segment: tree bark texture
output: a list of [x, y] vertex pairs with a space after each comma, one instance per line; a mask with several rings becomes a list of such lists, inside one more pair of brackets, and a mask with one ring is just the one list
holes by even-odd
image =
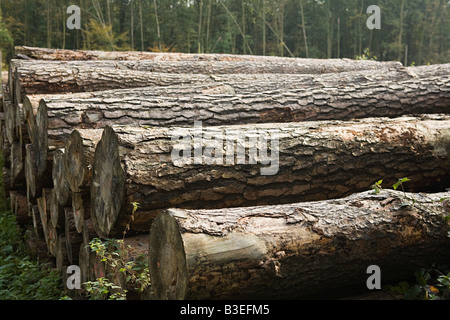
[[[275, 90], [245, 94], [227, 94], [211, 95], [199, 94], [187, 95], [183, 94], [177, 95], [179, 88], [171, 89], [172, 94], [160, 96], [160, 89], [134, 89], [121, 92], [107, 91], [69, 95], [57, 95], [43, 96], [39, 101], [35, 116], [29, 115], [28, 124], [30, 131], [30, 140], [35, 144], [36, 162], [39, 176], [45, 171], [49, 158], [48, 154], [49, 146], [53, 148], [62, 148], [68, 136], [74, 128], [100, 128], [112, 124], [158, 126], [191, 124], [195, 121], [202, 121], [206, 125], [219, 125], [244, 123], [289, 122], [312, 120], [346, 120], [358, 118], [387, 116], [395, 117], [407, 114], [415, 115], [425, 113], [448, 113], [450, 102], [450, 76], [431, 78], [416, 78], [404, 81], [378, 82], [344, 87], [325, 87], [312, 90], [303, 88], [299, 89]], [[37, 101], [37, 95], [26, 101]]]
[[[73, 60], [78, 61], [102, 60], [131, 61], [147, 60], [154, 61], [179, 62], [185, 61], [208, 62], [220, 61], [229, 62], [253, 62], [280, 61], [284, 62], [309, 64], [316, 65], [324, 62], [324, 59], [311, 59], [269, 56], [244, 55], [222, 54], [198, 54], [192, 53], [148, 52], [126, 51], [104, 51], [82, 50], [53, 49], [24, 46], [16, 46], [15, 49], [16, 58], [28, 60], [30, 59], [52, 61], [69, 61]], [[329, 59], [333, 61], [345, 63], [350, 63], [354, 61], [349, 59]], [[357, 60], [358, 63], [364, 63], [368, 65], [376, 65], [376, 61], [367, 61]]]
[[275, 61], [267, 62], [200, 62], [196, 61], [180, 62], [126, 61], [42, 61], [17, 60], [11, 60], [12, 74], [14, 78], [14, 100], [21, 104], [24, 94], [95, 91], [136, 87], [177, 85], [182, 85], [205, 82], [213, 82], [215, 77], [219, 75], [228, 75], [230, 80], [237, 77], [242, 78], [242, 74], [271, 74], [304, 75], [371, 70], [372, 71], [389, 68], [402, 68], [401, 64], [394, 62], [340, 61], [322, 60], [318, 63], [307, 64]]
[[[394, 119], [376, 118], [345, 122], [337, 121], [326, 121], [280, 124], [267, 124], [211, 127], [200, 128], [196, 127], [138, 128], [120, 126], [106, 127], [95, 151], [91, 189], [91, 215], [95, 230], [102, 236], [121, 233], [130, 219], [133, 203], [139, 205], [132, 227], [141, 230], [147, 228], [159, 210], [175, 207], [194, 208], [214, 208], [236, 206], [260, 205], [328, 199], [366, 190], [374, 183], [381, 179], [391, 185], [404, 176], [411, 179], [407, 187], [411, 190], [441, 188], [448, 182], [450, 163], [450, 119], [445, 116], [425, 118], [406, 117]], [[265, 140], [266, 144], [257, 155], [254, 147]]]
[[450, 197], [450, 193], [428, 194], [413, 194], [390, 190], [385, 190], [378, 194], [368, 191], [340, 199], [294, 204], [214, 210], [193, 210], [169, 209], [156, 218], [149, 235], [149, 263], [154, 299], [293, 299], [318, 296], [323, 297], [332, 297], [353, 286], [366, 289], [367, 267], [375, 264], [381, 268], [383, 281], [393, 281], [410, 276], [421, 267], [438, 262], [449, 263], [448, 248], [450, 240], [447, 236], [449, 224], [444, 219], [445, 213], [441, 199]]

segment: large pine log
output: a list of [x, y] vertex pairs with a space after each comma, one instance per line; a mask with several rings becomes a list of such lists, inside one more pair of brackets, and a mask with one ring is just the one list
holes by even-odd
[[157, 217], [151, 229], [149, 239], [149, 268], [155, 299], [283, 299], [338, 297], [350, 289], [367, 292], [366, 282], [370, 275], [366, 271], [370, 265], [380, 266], [383, 284], [412, 277], [420, 267], [449, 262], [448, 248], [450, 241], [447, 235], [449, 226], [443, 217], [449, 214], [445, 212], [441, 199], [450, 197], [450, 193], [426, 194], [413, 194], [384, 189], [379, 195], [369, 191], [340, 199], [316, 202], [271, 206], [233, 208], [217, 210], [193, 210], [169, 209]]
[[[334, 198], [369, 189], [376, 180], [384, 179], [387, 184], [395, 183], [399, 178], [408, 177], [413, 181], [408, 183], [409, 190], [441, 188], [448, 183], [450, 174], [450, 118], [445, 116], [425, 118], [376, 118], [345, 122], [335, 121], [207, 127], [136, 128], [124, 126], [106, 127], [95, 151], [91, 189], [91, 216], [95, 230], [102, 236], [121, 233], [129, 222], [134, 202], [139, 204], [135, 219], [131, 226], [132, 230], [141, 232], [146, 230], [159, 210], [172, 207], [197, 208], [212, 208], [283, 203]], [[255, 146], [266, 139], [266, 146], [260, 148], [259, 158]], [[248, 139], [260, 136], [260, 141]], [[239, 157], [245, 151], [245, 160]], [[205, 150], [202, 159], [200, 150]], [[191, 157], [200, 152], [200, 157]], [[180, 135], [188, 138], [179, 139]]]
[[[15, 53], [17, 58], [27, 60], [31, 59], [53, 61], [64, 61], [109, 60], [119, 60], [117, 61], [129, 60], [133, 61], [146, 60], [174, 62], [190, 61], [197, 62], [207, 62], [222, 61], [229, 62], [280, 61], [294, 63], [301, 63], [307, 65], [317, 65], [322, 63], [327, 60], [319, 59], [312, 59], [270, 56], [245, 55], [225, 54], [201, 54], [193, 53], [149, 52], [127, 51], [105, 51], [83, 50], [53, 49], [25, 46], [15, 46]], [[352, 63], [351, 59], [328, 59], [331, 61], [346, 63]], [[366, 61], [362, 61], [370, 66], [373, 65], [374, 61]], [[359, 59], [358, 63], [362, 63]]]
[[[307, 67], [302, 64], [279, 62], [213, 62], [185, 62], [181, 63], [140, 61], [136, 62], [94, 61], [69, 61], [65, 62], [12, 60], [11, 64], [14, 87], [16, 105], [22, 103], [24, 94], [39, 94], [48, 93], [98, 91], [102, 90], [152, 86], [184, 85], [198, 83], [212, 83], [219, 80], [226, 81], [235, 81], [244, 80], [250, 76], [255, 79], [257, 73], [260, 81], [269, 78], [273, 78], [278, 74], [297, 79], [310, 74], [317, 74], [343, 72], [374, 71], [392, 68], [397, 69], [403, 66], [399, 63], [393, 62], [371, 63], [364, 61], [346, 62], [336, 68], [336, 61], [330, 60], [323, 60], [318, 64], [312, 64]], [[448, 71], [448, 68], [443, 65], [440, 72]]]
[[[38, 175], [42, 174], [47, 167], [49, 146], [56, 148], [63, 147], [66, 139], [74, 128], [101, 128], [110, 124], [159, 126], [164, 125], [181, 125], [192, 124], [194, 120], [203, 121], [205, 125], [219, 125], [245, 123], [284, 122], [327, 119], [346, 120], [356, 118], [385, 116], [396, 117], [404, 114], [445, 113], [449, 111], [450, 91], [450, 72], [447, 76], [426, 78], [412, 78], [402, 81], [369, 81], [363, 84], [358, 83], [341, 88], [337, 79], [333, 86], [324, 85], [313, 90], [305, 88], [280, 89], [242, 94], [200, 94], [202, 87], [193, 87], [188, 90], [177, 87], [166, 89], [170, 94], [164, 94], [162, 89], [150, 88], [61, 95], [37, 96], [32, 96], [24, 102], [24, 108], [36, 110], [35, 117], [31, 116], [31, 112], [26, 112], [29, 116], [30, 140], [34, 142]], [[404, 72], [398, 71], [394, 74], [405, 76]], [[38, 99], [40, 106], [35, 106]], [[34, 106], [25, 108], [30, 104]]]
[[187, 84], [199, 82], [213, 82], [214, 80], [207, 75], [199, 74], [164, 74], [160, 72], [152, 72], [145, 70], [131, 70], [112, 61], [97, 62], [93, 61], [49, 62], [12, 60], [14, 71], [15, 100], [21, 104], [25, 94], [44, 94], [68, 92], [85, 92], [136, 87], [155, 86], [164, 86], [178, 84]]

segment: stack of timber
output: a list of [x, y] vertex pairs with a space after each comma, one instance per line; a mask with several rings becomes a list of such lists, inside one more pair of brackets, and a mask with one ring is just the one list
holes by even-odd
[[[344, 287], [365, 286], [366, 268], [373, 263], [381, 267], [386, 280], [406, 277], [417, 268], [432, 263], [449, 262], [446, 216], [450, 183], [450, 64], [405, 68], [401, 63], [340, 59], [329, 60], [210, 54], [78, 51], [25, 47], [16, 47], [16, 57], [9, 62], [9, 76], [2, 86], [2, 145], [4, 186], [19, 224], [33, 229], [33, 247], [39, 257], [50, 256], [63, 275], [68, 265], [79, 265], [85, 282], [116, 271], [107, 269], [87, 246], [93, 238], [123, 238], [130, 245], [129, 260], [144, 253], [149, 265], [151, 286], [143, 297], [157, 299], [301, 298], [342, 293]], [[383, 185], [390, 186], [403, 177], [410, 178], [405, 191], [383, 190], [379, 193], [368, 191], [375, 182], [383, 179]], [[238, 161], [237, 150], [246, 156]]]

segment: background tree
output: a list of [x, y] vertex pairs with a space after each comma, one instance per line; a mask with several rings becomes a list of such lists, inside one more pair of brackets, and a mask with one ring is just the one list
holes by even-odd
[[[445, 0], [251, 0], [16, 0], [0, 0], [0, 6], [5, 25], [16, 45], [77, 49], [128, 50], [140, 50], [269, 55], [321, 58], [356, 58], [367, 52], [381, 60], [397, 60], [415, 65], [450, 62], [450, 3]], [[68, 16], [65, 10], [70, 4], [77, 4], [82, 10], [82, 30], [66, 30], [65, 23]], [[381, 8], [382, 30], [369, 30], [365, 23], [368, 16], [366, 10], [369, 5], [377, 5]]]

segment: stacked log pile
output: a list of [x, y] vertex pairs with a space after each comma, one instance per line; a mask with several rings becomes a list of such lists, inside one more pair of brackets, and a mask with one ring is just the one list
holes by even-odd
[[[450, 260], [444, 253], [448, 246], [445, 199], [449, 197], [450, 175], [450, 64], [406, 68], [399, 63], [339, 59], [327, 60], [227, 55], [79, 51], [16, 47], [16, 58], [10, 61], [8, 82], [2, 87], [2, 141], [4, 187], [20, 224], [32, 226], [39, 256], [49, 254], [62, 272], [70, 265], [80, 265], [84, 281], [93, 280], [105, 271], [86, 246], [94, 238], [122, 238], [126, 229], [126, 241], [133, 244], [135, 251], [148, 255], [152, 287], [148, 296], [158, 299], [197, 299], [302, 297], [360, 283], [364, 286], [365, 267], [378, 263], [393, 280], [421, 264]], [[407, 192], [383, 191], [378, 194], [368, 191], [373, 183], [381, 179], [388, 185], [408, 176]], [[270, 136], [265, 145], [266, 156], [252, 150], [265, 133]], [[247, 155], [240, 163], [235, 153], [240, 147]], [[198, 150], [201, 161], [191, 160]]]

